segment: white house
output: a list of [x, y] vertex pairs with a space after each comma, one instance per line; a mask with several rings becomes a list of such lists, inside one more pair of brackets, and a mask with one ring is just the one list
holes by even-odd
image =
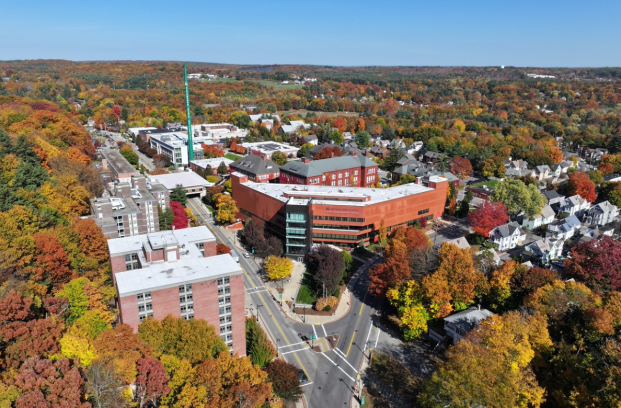
[[531, 231], [544, 225], [551, 224], [554, 220], [555, 216], [555, 212], [550, 205], [545, 205], [542, 210], [540, 214], [535, 216], [531, 218], [524, 218], [522, 222], [522, 227], [531, 230]]
[[582, 217], [587, 209], [589, 208], [590, 204], [587, 200], [582, 198], [578, 195], [565, 198], [560, 204], [559, 212], [568, 214], [569, 216], [575, 215], [578, 217]]
[[548, 264], [552, 261], [560, 257], [563, 249], [564, 241], [561, 239], [542, 238], [525, 246], [524, 254], [528, 256], [532, 259], [536, 259], [542, 265]]
[[566, 240], [574, 236], [581, 226], [581, 223], [575, 215], [573, 215], [566, 218], [555, 221], [549, 224], [547, 228], [546, 235], [547, 238]]
[[595, 224], [587, 227], [582, 231], [584, 231], [582, 237], [580, 238], [580, 242], [588, 242], [594, 239], [599, 239], [604, 235], [612, 237], [614, 231], [614, 227], [604, 226]]
[[440, 329], [429, 328], [429, 334], [431, 338], [437, 341], [441, 341], [446, 336], [447, 336], [453, 339], [453, 343], [457, 343], [459, 340], [463, 339], [465, 335], [480, 325], [481, 322], [494, 314], [490, 310], [482, 309], [480, 307], [472, 307], [466, 310], [461, 311], [444, 318], [444, 326]]
[[607, 200], [591, 207], [587, 212], [585, 218], [585, 222], [589, 224], [605, 225], [611, 222], [618, 216], [619, 212], [617, 206], [610, 204]]
[[489, 239], [495, 244], [497, 244], [500, 251], [514, 248], [525, 240], [526, 234], [521, 229], [517, 222], [511, 222], [497, 227], [492, 230], [489, 235]]
[[542, 181], [545, 179], [550, 177], [551, 168], [547, 165], [539, 165], [541, 166], [536, 166], [532, 173], [531, 172], [531, 176], [537, 180]]

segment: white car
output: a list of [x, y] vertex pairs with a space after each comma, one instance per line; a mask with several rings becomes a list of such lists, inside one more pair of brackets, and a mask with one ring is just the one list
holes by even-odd
[[244, 253], [243, 255], [245, 258], [249, 258], [250, 256], [250, 254], [248, 253]]

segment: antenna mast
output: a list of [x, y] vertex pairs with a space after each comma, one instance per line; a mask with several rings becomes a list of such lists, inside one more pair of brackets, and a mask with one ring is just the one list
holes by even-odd
[[186, 104], [187, 126], [188, 138], [189, 160], [190, 161], [194, 160], [193, 144], [192, 137], [191, 117], [190, 110], [189, 92], [188, 87], [187, 66], [188, 65], [184, 64], [184, 76], [185, 86]]

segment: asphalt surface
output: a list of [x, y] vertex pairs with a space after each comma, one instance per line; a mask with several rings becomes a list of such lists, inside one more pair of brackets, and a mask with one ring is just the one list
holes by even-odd
[[[368, 358], [369, 349], [376, 345], [379, 332], [373, 321], [378, 301], [368, 291], [368, 270], [373, 263], [367, 263], [352, 279], [348, 287], [352, 294], [349, 312], [339, 320], [325, 325], [308, 325], [292, 321], [281, 311], [280, 307], [265, 288], [257, 272], [260, 269], [253, 259], [240, 256], [240, 264], [244, 272], [244, 282], [247, 295], [246, 308], [254, 315], [258, 315], [267, 328], [278, 349], [280, 355], [287, 361], [300, 367], [306, 374], [309, 380], [303, 387], [306, 403], [309, 408], [338, 407], [349, 406], [361, 363], [363, 358]], [[208, 226], [219, 242], [232, 246], [236, 246], [214, 225], [210, 215], [198, 198], [188, 200], [188, 206], [204, 225]], [[318, 353], [310, 350], [309, 344], [302, 337], [310, 338], [311, 333], [319, 338], [338, 333], [339, 339], [336, 348], [325, 353]], [[237, 251], [240, 255], [245, 252], [243, 248], [237, 247]]]

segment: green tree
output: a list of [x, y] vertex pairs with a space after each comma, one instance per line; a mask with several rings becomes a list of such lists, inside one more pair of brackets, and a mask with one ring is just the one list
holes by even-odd
[[136, 166], [139, 164], [139, 157], [137, 153], [130, 147], [126, 145], [122, 148], [120, 152], [121, 154], [131, 165]]
[[358, 132], [357, 132], [355, 136], [354, 137], [354, 141], [358, 146], [360, 148], [366, 148], [369, 146], [370, 142], [370, 136], [368, 132], [363, 130]]
[[333, 130], [328, 133], [328, 139], [334, 142], [334, 144], [339, 145], [343, 144], [344, 140], [343, 135], [337, 130]]
[[283, 166], [284, 165], [288, 162], [287, 158], [285, 154], [279, 151], [275, 151], [277, 152], [274, 152], [271, 158], [271, 160], [279, 166]]
[[218, 174], [223, 175], [223, 174], [227, 174], [229, 171], [227, 167], [224, 162], [221, 162], [218, 167], [217, 170]]
[[168, 207], [164, 210], [158, 205], [159, 228], [161, 231], [170, 230], [172, 227], [174, 216], [172, 210]]
[[180, 184], [177, 184], [170, 193], [170, 201], [175, 201], [180, 203], [181, 205], [185, 205], [187, 202], [187, 197], [185, 188]]
[[263, 367], [269, 363], [274, 357], [276, 353], [274, 348], [268, 339], [265, 333], [260, 326], [257, 320], [253, 318], [248, 318], [245, 323], [246, 337], [246, 348], [252, 362], [259, 367]]
[[509, 213], [516, 214], [523, 209], [527, 217], [532, 217], [539, 214], [545, 204], [545, 198], [540, 193], [536, 185], [532, 184], [527, 186], [520, 180], [511, 179], [497, 183], [494, 187], [494, 193], [491, 197], [492, 201], [497, 201], [503, 203]]

